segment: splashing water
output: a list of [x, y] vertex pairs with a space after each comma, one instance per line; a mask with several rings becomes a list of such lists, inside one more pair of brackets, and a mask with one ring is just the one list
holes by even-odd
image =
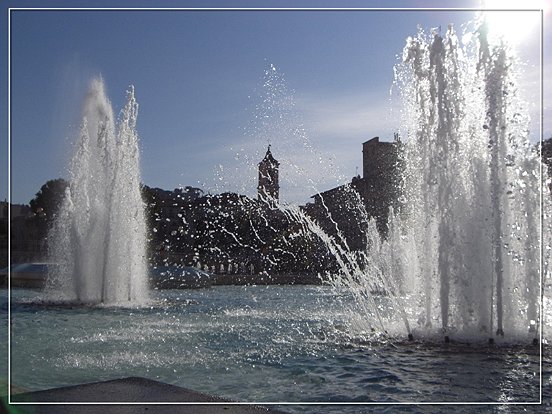
[[431, 338], [443, 335], [460, 340], [505, 340], [514, 342], [538, 337], [541, 314], [541, 213], [545, 218], [544, 225], [549, 227], [550, 197], [548, 189], [541, 195], [541, 168], [547, 174], [536, 149], [529, 141], [529, 121], [524, 104], [518, 96], [516, 62], [507, 44], [494, 44], [489, 40], [483, 23], [463, 46], [451, 26], [445, 35], [420, 33], [406, 42], [402, 63], [396, 67], [396, 82], [402, 104], [400, 163], [402, 169], [400, 207], [394, 212], [390, 209], [387, 234], [382, 238], [374, 221], [368, 214], [358, 194], [347, 185], [343, 189], [347, 200], [341, 207], [354, 219], [362, 233], [364, 249], [352, 249], [346, 233], [332, 217], [337, 213], [322, 203], [333, 229], [329, 231], [303, 209], [293, 205], [277, 206], [289, 223], [299, 223], [297, 234], [306, 239], [316, 238], [337, 266], [320, 276], [340, 293], [345, 292], [355, 298], [357, 315], [351, 321], [351, 328], [361, 334], [370, 333]]
[[[397, 82], [404, 105], [403, 134], [408, 140], [402, 149], [404, 162], [403, 183], [406, 202], [396, 219], [401, 236], [416, 247], [416, 263], [408, 263], [401, 257], [408, 285], [418, 287], [409, 293], [418, 307], [418, 325], [430, 333], [434, 326], [446, 334], [459, 332], [464, 336], [493, 335], [515, 337], [531, 331], [537, 335], [540, 301], [540, 163], [537, 152], [528, 139], [528, 116], [518, 96], [514, 58], [506, 44], [490, 44], [485, 26], [478, 27], [476, 40], [462, 48], [453, 27], [442, 37], [437, 34], [426, 35], [421, 30], [416, 37], [407, 39], [402, 62], [397, 69]], [[543, 199], [549, 204], [548, 191]]]
[[83, 117], [77, 149], [70, 166], [70, 183], [62, 206], [49, 235], [51, 241], [49, 254], [56, 267], [50, 271], [45, 291], [49, 298], [66, 300], [89, 304], [134, 305], [144, 303], [147, 298], [146, 245], [146, 227], [140, 189], [139, 151], [136, 124], [138, 107], [132, 86], [127, 93], [127, 102], [120, 115], [116, 126], [111, 104], [105, 93], [105, 87], [102, 79], [93, 79], [84, 103]]
[[238, 148], [230, 148], [231, 155], [235, 161], [218, 166], [215, 171], [214, 184], [207, 184], [212, 193], [227, 191], [231, 190], [255, 198], [257, 186], [258, 163], [264, 156], [270, 144], [273, 155], [280, 161], [280, 181], [282, 202], [300, 203], [311, 195], [326, 187], [333, 186], [346, 180], [346, 176], [341, 173], [335, 163], [335, 155], [320, 153], [312, 143], [304, 126], [301, 114], [297, 107], [294, 90], [290, 88], [281, 69], [273, 64], [267, 64], [258, 87], [250, 98], [250, 106], [246, 109], [252, 119], [243, 128], [243, 140]]

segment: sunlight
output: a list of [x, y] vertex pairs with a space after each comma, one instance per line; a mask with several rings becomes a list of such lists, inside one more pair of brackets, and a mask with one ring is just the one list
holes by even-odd
[[546, 10], [548, 7], [545, 0], [528, 0], [521, 2], [518, 0], [485, 0], [483, 8], [491, 10], [484, 12], [484, 16], [488, 23], [491, 36], [502, 39], [511, 44], [519, 44], [526, 40], [530, 35], [538, 32], [541, 22], [541, 15], [540, 10]]

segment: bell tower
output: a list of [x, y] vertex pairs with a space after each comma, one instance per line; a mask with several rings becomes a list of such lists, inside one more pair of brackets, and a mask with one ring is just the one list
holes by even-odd
[[261, 200], [267, 201], [271, 200], [277, 202], [279, 201], [279, 181], [278, 177], [279, 171], [278, 169], [280, 164], [273, 156], [270, 149], [271, 145], [269, 145], [264, 159], [259, 163], [258, 187], [258, 199]]

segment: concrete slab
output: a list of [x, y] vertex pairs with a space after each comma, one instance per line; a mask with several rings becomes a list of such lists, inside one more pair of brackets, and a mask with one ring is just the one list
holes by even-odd
[[[216, 414], [220, 413], [229, 414], [243, 414], [278, 413], [265, 407], [246, 405], [226, 404], [232, 401], [218, 397], [196, 392], [188, 389], [140, 377], [129, 377], [120, 379], [18, 394], [13, 394], [10, 402], [25, 403], [29, 402], [45, 404], [32, 405], [28, 404], [14, 404], [2, 407], [4, 412], [9, 413], [47, 414], [60, 413], [88, 414], [97, 413], [107, 414], [118, 413], [125, 414], [136, 413], [159, 414], [179, 413]], [[114, 404], [124, 402], [129, 403], [155, 402], [174, 403], [191, 402], [199, 404], [157, 405], [134, 404], [130, 405]], [[67, 403], [72, 402], [78, 403], [86, 402], [91, 404], [51, 404], [55, 402]]]

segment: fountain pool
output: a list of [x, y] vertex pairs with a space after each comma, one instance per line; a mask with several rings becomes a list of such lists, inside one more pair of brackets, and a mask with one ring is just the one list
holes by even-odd
[[[94, 309], [41, 306], [35, 290], [12, 290], [12, 384], [34, 390], [129, 376], [142, 376], [241, 401], [274, 402], [340, 402], [419, 402], [428, 401], [459, 402], [533, 402], [539, 399], [540, 364], [539, 347], [526, 346], [490, 347], [454, 343], [431, 345], [421, 342], [395, 343], [376, 336], [369, 332], [355, 331], [350, 323], [355, 299], [345, 291], [337, 297], [332, 288], [309, 286], [221, 286], [212, 289], [159, 291], [152, 295], [152, 307], [134, 308], [103, 307]], [[552, 377], [551, 364], [545, 362], [543, 374], [544, 398], [551, 402]], [[286, 412], [319, 412], [320, 407], [286, 406], [278, 407]], [[359, 407], [334, 406], [323, 409], [336, 412], [358, 412]], [[476, 406], [455, 407], [462, 412], [477, 412]], [[545, 349], [544, 361], [551, 361], [550, 349]], [[406, 412], [419, 412], [419, 407], [404, 407]], [[389, 413], [398, 408], [390, 405]], [[480, 407], [485, 413], [489, 406]]]

